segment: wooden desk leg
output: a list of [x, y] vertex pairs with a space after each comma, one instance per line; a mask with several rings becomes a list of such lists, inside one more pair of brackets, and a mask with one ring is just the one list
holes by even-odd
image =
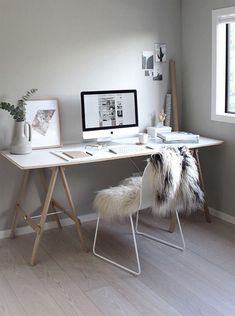
[[175, 231], [176, 223], [176, 216], [177, 215], [173, 214], [172, 213], [171, 217], [170, 221], [171, 219], [170, 225], [168, 230], [171, 234], [172, 233]]
[[204, 193], [204, 210], [206, 221], [209, 223], [211, 223], [211, 217], [209, 211], [208, 202], [205, 189], [204, 181], [201, 167], [199, 157], [199, 151], [198, 149], [194, 149], [193, 152], [193, 154], [196, 160], [198, 168], [200, 183], [201, 183], [201, 187]]
[[76, 224], [77, 231], [80, 239], [81, 244], [81, 248], [86, 251], [86, 247], [85, 246], [83, 237], [81, 229], [81, 223], [77, 216], [76, 212], [72, 198], [72, 196], [69, 187], [66, 177], [64, 169], [64, 167], [59, 167], [61, 175], [63, 185], [67, 196], [68, 202], [72, 212], [73, 212], [75, 220], [76, 220], [75, 224]]
[[16, 225], [18, 212], [17, 211], [17, 206], [21, 203], [24, 198], [26, 189], [27, 187], [30, 171], [31, 170], [25, 170], [23, 176], [21, 186], [20, 188], [18, 197], [16, 205], [14, 212], [11, 229], [10, 238], [12, 238], [12, 240], [15, 236]]
[[[46, 177], [43, 169], [41, 169], [39, 170], [41, 182], [45, 192], [46, 194], [47, 184]], [[62, 229], [62, 227], [58, 214], [55, 214], [54, 216], [58, 226], [58, 228]], [[56, 212], [56, 210], [54, 206], [53, 202], [51, 202], [51, 207], [52, 207], [54, 212]]]
[[52, 169], [52, 172], [50, 180], [48, 189], [44, 203], [41, 215], [40, 224], [39, 222], [40, 229], [37, 233], [35, 240], [33, 249], [30, 263], [32, 264], [30, 265], [34, 265], [35, 263], [36, 256], [40, 242], [40, 241], [42, 237], [44, 226], [47, 216], [49, 208], [51, 202], [52, 196], [55, 186], [58, 174], [59, 169], [60, 168], [56, 167]]

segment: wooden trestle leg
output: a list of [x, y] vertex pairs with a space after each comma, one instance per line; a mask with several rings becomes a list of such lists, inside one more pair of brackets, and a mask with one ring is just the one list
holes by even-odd
[[175, 231], [176, 223], [176, 215], [174, 214], [172, 214], [170, 220], [170, 225], [168, 230], [171, 234], [172, 233]]
[[199, 151], [198, 149], [194, 149], [193, 151], [193, 155], [195, 158], [197, 163], [199, 175], [199, 179], [200, 181], [201, 187], [204, 193], [204, 210], [206, 221], [209, 223], [211, 223], [211, 217], [209, 211], [208, 202], [205, 189], [204, 181], [201, 167], [199, 157]]
[[[23, 209], [21, 204], [25, 195], [29, 177], [30, 170], [25, 171], [23, 177], [18, 199], [16, 204], [15, 211], [12, 223], [11, 234], [12, 239], [15, 235], [16, 225], [17, 216], [20, 215], [25, 221], [35, 232], [36, 236], [32, 252], [31, 260], [30, 261], [31, 265], [35, 265], [36, 257], [40, 243], [43, 233], [45, 223], [48, 215], [55, 215], [58, 227], [62, 227], [58, 217], [58, 213], [56, 209], [57, 208], [71, 218], [75, 223], [80, 240], [82, 249], [86, 250], [81, 229], [81, 225], [80, 221], [77, 216], [76, 213], [68, 183], [64, 171], [64, 167], [52, 167], [51, 170], [51, 174], [48, 189], [47, 187], [43, 171], [40, 171], [41, 175], [41, 178], [44, 190], [46, 192], [46, 196], [43, 204], [42, 209], [41, 215], [31, 216]], [[70, 209], [67, 209], [59, 204], [52, 196], [54, 191], [58, 174], [60, 174], [62, 181], [63, 187], [65, 191], [68, 201]], [[33, 219], [40, 217], [40, 221], [38, 225]], [[53, 213], [48, 213], [50, 207], [51, 205], [54, 211]]]
[[[40, 174], [40, 177], [43, 188], [45, 193], [46, 193], [47, 187], [47, 183], [45, 174], [43, 169], [41, 169], [39, 170]], [[53, 202], [51, 200], [51, 207], [52, 207], [55, 214], [54, 215], [56, 221], [58, 226], [58, 228], [62, 229], [62, 225], [61, 225], [59, 217], [57, 213], [56, 214], [56, 209]]]
[[18, 206], [20, 205], [21, 201], [23, 201], [25, 194], [28, 182], [30, 171], [31, 170], [29, 170], [24, 171], [24, 172], [21, 185], [18, 198], [17, 197], [17, 201], [14, 212], [12, 223], [10, 237], [11, 238], [13, 239], [15, 236], [16, 225], [18, 213]]
[[40, 230], [36, 232], [36, 237], [33, 248], [30, 264], [33, 265], [35, 264], [36, 256], [40, 242], [42, 236], [45, 223], [47, 217], [48, 211], [51, 201], [53, 192], [55, 187], [56, 181], [58, 175], [58, 171], [59, 171], [58, 167], [56, 167], [52, 169], [52, 172], [50, 180], [49, 185], [44, 204], [42, 210], [41, 217], [39, 225]]
[[76, 227], [77, 229], [78, 235], [80, 239], [81, 244], [81, 248], [85, 251], [87, 251], [86, 247], [85, 246], [83, 237], [81, 229], [81, 223], [76, 214], [76, 211], [74, 205], [69, 187], [65, 174], [64, 167], [59, 167], [59, 168], [61, 175], [62, 181], [67, 197], [70, 208], [70, 209], [71, 210], [66, 212], [68, 216], [72, 218], [75, 222]]

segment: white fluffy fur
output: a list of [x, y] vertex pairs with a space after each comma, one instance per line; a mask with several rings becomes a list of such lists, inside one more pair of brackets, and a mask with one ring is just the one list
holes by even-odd
[[134, 213], [138, 210], [140, 202], [141, 177], [131, 177], [121, 182], [119, 186], [113, 187], [99, 191], [96, 196], [94, 202], [94, 206], [100, 216], [109, 220], [116, 219], [121, 219], [130, 215]]
[[[167, 216], [174, 211], [190, 213], [203, 205], [203, 194], [198, 184], [198, 173], [195, 161], [187, 149], [183, 149], [180, 151], [175, 148], [163, 147], [158, 151], [161, 158], [160, 164], [157, 159], [150, 159], [149, 163], [151, 167], [151, 171], [149, 180], [152, 184], [152, 187], [154, 199], [152, 203], [152, 209], [153, 213], [163, 216]], [[134, 213], [138, 210], [140, 203], [140, 196], [142, 177], [131, 177], [121, 182], [118, 186], [109, 188], [98, 192], [94, 201], [94, 206], [101, 217], [108, 219], [113, 219], [126, 217]], [[183, 163], [187, 163], [187, 167], [182, 169]], [[166, 178], [170, 176], [171, 181], [166, 181]]]

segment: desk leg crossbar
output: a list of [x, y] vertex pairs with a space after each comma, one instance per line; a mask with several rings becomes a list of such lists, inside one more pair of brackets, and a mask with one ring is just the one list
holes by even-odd
[[[46, 190], [46, 180], [42, 172], [41, 175], [42, 182], [46, 195], [42, 208], [41, 215], [33, 217], [26, 213], [21, 206], [24, 199], [30, 174], [30, 170], [25, 171], [23, 177], [22, 183], [19, 194], [13, 218], [11, 233], [11, 238], [15, 237], [16, 224], [18, 215], [20, 215], [31, 228], [35, 231], [36, 235], [31, 258], [30, 262], [33, 266], [35, 263], [37, 254], [41, 238], [42, 238], [44, 227], [47, 217], [47, 216], [51, 215], [55, 216], [59, 229], [62, 227], [59, 219], [57, 209], [64, 213], [68, 216], [75, 222], [77, 230], [80, 240], [82, 249], [85, 250], [84, 242], [82, 233], [81, 228], [81, 223], [76, 214], [75, 208], [73, 202], [71, 194], [65, 174], [64, 167], [53, 167], [52, 170], [48, 188]], [[68, 210], [62, 206], [52, 197], [55, 187], [58, 174], [60, 174], [70, 209]], [[38, 225], [33, 219], [39, 217], [40, 217], [40, 221]], [[52, 207], [54, 212], [48, 213], [50, 206]]]

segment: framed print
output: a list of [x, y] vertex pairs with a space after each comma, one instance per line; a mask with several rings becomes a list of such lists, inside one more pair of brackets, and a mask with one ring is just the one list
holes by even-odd
[[58, 100], [54, 99], [52, 100], [32, 100], [26, 102], [26, 121], [31, 125], [32, 133], [32, 149], [46, 148], [61, 147], [60, 118]]

